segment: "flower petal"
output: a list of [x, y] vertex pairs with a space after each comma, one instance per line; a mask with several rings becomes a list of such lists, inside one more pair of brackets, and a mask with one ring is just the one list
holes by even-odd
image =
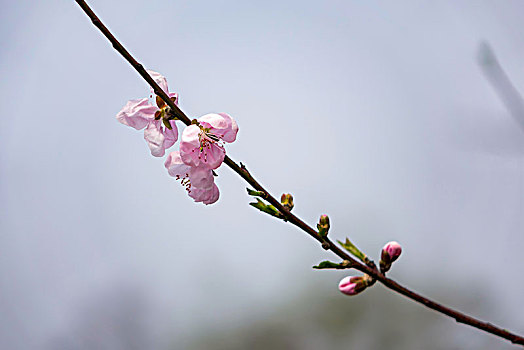
[[189, 196], [195, 200], [195, 202], [202, 202], [207, 205], [207, 204], [211, 204], [217, 201], [219, 197], [219, 192], [218, 188], [214, 183], [212, 188], [206, 189], [192, 188], [190, 192], [189, 191]]
[[236, 140], [236, 136], [238, 132], [238, 126], [236, 122], [232, 117], [227, 114], [223, 113], [218, 113], [222, 116], [227, 119], [228, 119], [228, 127], [227, 131], [223, 134], [222, 139], [227, 142], [230, 143], [234, 142]]
[[215, 203], [219, 198], [219, 191], [218, 187], [214, 183], [212, 190], [211, 196], [206, 200], [203, 200], [203, 203], [207, 205]]
[[201, 202], [208, 197], [209, 197], [209, 192], [211, 192], [211, 190], [207, 189], [192, 188], [188, 193], [189, 196], [194, 199], [195, 202]]
[[220, 133], [217, 136], [221, 135], [220, 131], [228, 129], [228, 119], [223, 116], [220, 114], [215, 113], [211, 113], [200, 117], [197, 119], [199, 123], [204, 124], [208, 124], [203, 127], [210, 127], [212, 130], [213, 133], [213, 129]]
[[128, 101], [122, 109], [116, 116], [117, 120], [121, 123], [128, 126], [132, 127], [138, 130], [142, 129], [147, 126], [150, 120], [154, 119], [154, 115], [157, 110], [156, 106], [150, 105], [148, 98], [140, 99], [132, 100]]
[[238, 126], [236, 122], [232, 117], [225, 113], [210, 113], [198, 118], [199, 123], [201, 123], [205, 128], [210, 128], [210, 132], [226, 142], [231, 142], [235, 141], [238, 130]]
[[212, 188], [214, 181], [214, 177], [210, 168], [199, 166], [201, 167], [191, 167], [189, 174], [191, 185], [192, 183], [192, 188], [207, 189], [205, 190]]
[[180, 157], [180, 153], [177, 151], [170, 153], [167, 158], [164, 164], [170, 176], [177, 177], [177, 176], [183, 178], [188, 177], [191, 169], [192, 168], [183, 163]]
[[[168, 93], [168, 86], [166, 78], [159, 73], [151, 70], [147, 70], [147, 72], [166, 94]], [[152, 91], [152, 93], [154, 93], [153, 89], [151, 89]]]
[[174, 120], [170, 120], [169, 122], [172, 128], [172, 129], [165, 128], [164, 131], [165, 140], [164, 141], [164, 148], [167, 149], [171, 147], [177, 141], [178, 137], [178, 130], [176, 124]]
[[180, 149], [180, 155], [183, 162], [188, 165], [193, 166], [198, 166], [201, 162], [201, 158], [199, 158], [200, 151], [199, 147], [200, 147], [199, 135], [201, 131], [197, 125], [190, 125], [184, 129], [181, 136]]
[[200, 155], [201, 159], [201, 163], [210, 168], [215, 169], [219, 167], [223, 161], [225, 157], [225, 152], [224, 148], [214, 143], [208, 145], [209, 147], [204, 148]]
[[144, 138], [147, 142], [153, 156], [158, 157], [162, 157], [165, 153], [165, 149], [164, 145], [165, 137], [162, 131], [161, 126], [162, 120], [154, 120], [149, 123], [144, 132]]

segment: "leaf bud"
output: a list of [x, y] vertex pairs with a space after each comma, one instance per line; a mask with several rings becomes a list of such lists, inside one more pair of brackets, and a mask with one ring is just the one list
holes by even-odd
[[326, 237], [330, 228], [330, 224], [329, 217], [326, 215], [321, 215], [319, 221], [318, 225], [317, 223], [317, 228], [321, 237]]
[[293, 196], [290, 194], [282, 194], [281, 198], [281, 202], [284, 207], [289, 211], [290, 211], [293, 209], [294, 205], [293, 200]]

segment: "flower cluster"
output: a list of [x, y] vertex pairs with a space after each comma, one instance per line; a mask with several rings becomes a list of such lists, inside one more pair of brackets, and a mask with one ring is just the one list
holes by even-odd
[[[238, 131], [237, 123], [233, 118], [224, 113], [211, 113], [194, 120], [192, 124], [184, 129], [181, 136], [180, 150], [170, 153], [165, 162], [165, 166], [169, 174], [179, 180], [186, 189], [189, 196], [197, 202], [211, 204], [217, 201], [219, 197], [219, 190], [214, 182], [213, 169], [217, 169], [223, 162], [225, 155], [224, 144], [234, 142]], [[119, 122], [139, 130], [144, 129], [144, 137], [150, 149], [152, 155], [156, 157], [163, 157], [167, 149], [174, 145], [178, 139], [178, 130], [171, 109], [159, 96], [155, 96], [155, 105], [147, 98], [128, 101], [116, 117]], [[178, 107], [178, 94], [169, 92], [166, 78], [156, 72], [148, 70], [149, 74]]]

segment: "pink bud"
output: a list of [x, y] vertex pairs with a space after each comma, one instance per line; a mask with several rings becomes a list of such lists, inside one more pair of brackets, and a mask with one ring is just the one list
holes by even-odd
[[389, 242], [384, 246], [382, 250], [383, 254], [387, 254], [389, 258], [390, 259], [382, 259], [384, 260], [388, 260], [390, 263], [395, 261], [401, 255], [402, 249], [402, 248], [399, 243], [395, 242], [396, 241], [392, 241], [390, 242]]
[[355, 295], [363, 291], [367, 286], [367, 282], [365, 278], [361, 276], [347, 276], [340, 281], [339, 286], [339, 290], [343, 293], [347, 295]]

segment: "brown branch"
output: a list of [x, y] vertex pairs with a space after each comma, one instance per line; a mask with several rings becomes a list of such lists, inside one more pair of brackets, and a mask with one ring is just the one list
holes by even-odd
[[[265, 193], [264, 198], [276, 208], [278, 209], [285, 219], [305, 232], [320, 243], [324, 249], [329, 250], [356, 269], [371, 276], [388, 288], [436, 311], [453, 318], [459, 323], [463, 323], [508, 340], [515, 344], [524, 345], [524, 338], [520, 336], [486, 322], [481, 321], [433, 301], [407, 288], [388, 278], [375, 267], [373, 268], [359, 262], [333, 243], [326, 237], [321, 237], [318, 232], [288, 210], [261, 185], [257, 182], [244, 165], [239, 165], [226, 155], [224, 163], [239, 175], [256, 190]], [[111, 33], [83, 0], [75, 0], [88, 16], [96, 27], [101, 31], [111, 43], [115, 50], [119, 52], [151, 86], [156, 94], [162, 98], [169, 106], [178, 119], [188, 126], [192, 121], [181, 111], [151, 77], [140, 63], [135, 59]]]

